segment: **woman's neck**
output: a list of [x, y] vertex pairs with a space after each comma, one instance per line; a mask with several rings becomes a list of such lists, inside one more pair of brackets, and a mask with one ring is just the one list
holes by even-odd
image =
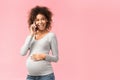
[[43, 30], [45, 31], [37, 31], [37, 32], [34, 37], [35, 37], [36, 40], [40, 39], [46, 35], [49, 31], [47, 30]]
[[38, 30], [36, 34], [36, 35], [40, 35], [45, 34], [49, 32], [48, 30], [44, 30], [42, 31]]

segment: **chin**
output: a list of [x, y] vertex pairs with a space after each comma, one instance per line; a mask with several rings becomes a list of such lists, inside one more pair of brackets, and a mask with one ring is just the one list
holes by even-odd
[[44, 31], [46, 29], [39, 29], [40, 31]]

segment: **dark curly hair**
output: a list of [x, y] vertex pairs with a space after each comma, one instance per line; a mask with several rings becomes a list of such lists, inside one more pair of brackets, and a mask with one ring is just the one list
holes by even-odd
[[37, 6], [33, 8], [32, 8], [28, 17], [28, 24], [30, 28], [31, 23], [32, 25], [35, 20], [37, 15], [40, 14], [44, 15], [46, 18], [48, 22], [47, 23], [46, 27], [47, 29], [51, 28], [52, 16], [53, 15], [51, 11], [50, 12], [49, 8], [41, 6]]

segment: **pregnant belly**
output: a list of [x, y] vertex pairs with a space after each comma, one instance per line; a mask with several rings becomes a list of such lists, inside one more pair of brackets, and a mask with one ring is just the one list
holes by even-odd
[[43, 73], [48, 69], [49, 69], [51, 65], [50, 62], [44, 60], [38, 61], [34, 61], [30, 59], [28, 59], [26, 63], [26, 64], [29, 74], [34, 75], [38, 75]]

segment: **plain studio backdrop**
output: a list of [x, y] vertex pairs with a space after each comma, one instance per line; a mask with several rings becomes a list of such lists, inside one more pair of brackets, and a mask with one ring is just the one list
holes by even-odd
[[20, 49], [23, 44], [26, 37], [29, 33], [27, 21], [28, 17], [28, 14], [31, 8], [37, 5], [42, 6], [46, 6], [50, 8], [54, 15], [53, 17], [53, 21], [52, 25], [53, 27], [52, 31], [55, 32], [58, 38], [60, 60], [56, 63], [52, 63], [54, 70], [56, 78], [56, 80], [120, 80], [120, 0], [1, 0], [0, 3], [0, 58], [0, 80], [25, 80], [27, 73], [25, 63], [27, 56], [23, 57], [20, 54]]

